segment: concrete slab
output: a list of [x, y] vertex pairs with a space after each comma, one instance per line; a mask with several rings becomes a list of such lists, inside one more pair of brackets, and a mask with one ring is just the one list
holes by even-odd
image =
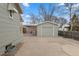
[[17, 49], [16, 53], [15, 53], [11, 55], [20, 56], [66, 56], [75, 55], [79, 55], [79, 47], [78, 49], [79, 45], [79, 41], [78, 41], [71, 39], [59, 37], [56, 38], [52, 37], [38, 37], [34, 36], [24, 35], [24, 41], [23, 39], [21, 43], [17, 45]]
[[[39, 37], [24, 37], [23, 43], [24, 43], [22, 47], [19, 49], [15, 55], [18, 56], [67, 56], [67, 54], [63, 51], [61, 47], [64, 42], [64, 41], [60, 39], [62, 38], [54, 38], [48, 37], [50, 38], [41, 37], [43, 38]], [[61, 40], [61, 41], [60, 42], [60, 40]], [[62, 41], [63, 41], [63, 42], [62, 43]]]
[[68, 45], [63, 45], [62, 48], [64, 52], [72, 56], [79, 56], [79, 47], [77, 46], [75, 46], [67, 44]]

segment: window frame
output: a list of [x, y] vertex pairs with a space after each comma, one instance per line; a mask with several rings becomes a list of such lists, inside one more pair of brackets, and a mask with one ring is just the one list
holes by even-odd
[[13, 19], [13, 11], [11, 10], [9, 10], [9, 18]]

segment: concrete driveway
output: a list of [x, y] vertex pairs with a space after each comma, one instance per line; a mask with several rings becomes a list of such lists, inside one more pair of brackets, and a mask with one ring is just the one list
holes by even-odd
[[[66, 45], [71, 45], [77, 47], [79, 47], [79, 41], [78, 41], [71, 39], [64, 38], [60, 37], [55, 38], [51, 37], [39, 37], [29, 36], [25, 35], [24, 37], [24, 41], [23, 39], [22, 43], [21, 43], [16, 47], [20, 47], [16, 54], [14, 55], [21, 56], [65, 56], [70, 55], [68, 52], [67, 54], [65, 50], [63, 50], [63, 46]], [[71, 52], [72, 56], [73, 54]], [[72, 49], [73, 49], [73, 48], [72, 47]], [[67, 49], [66, 48], [66, 50], [67, 50]], [[75, 49], [75, 51], [76, 51], [76, 50]]]

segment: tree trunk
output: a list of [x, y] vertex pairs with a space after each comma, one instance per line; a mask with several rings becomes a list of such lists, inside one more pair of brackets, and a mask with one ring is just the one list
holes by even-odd
[[72, 9], [72, 5], [70, 3], [70, 16], [71, 26], [70, 31], [72, 31], [73, 27], [72, 18], [71, 20], [72, 13], [71, 15]]

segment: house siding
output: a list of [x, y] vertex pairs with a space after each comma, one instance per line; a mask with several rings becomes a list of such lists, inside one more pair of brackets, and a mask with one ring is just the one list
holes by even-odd
[[[6, 47], [5, 46], [11, 43], [16, 44], [19, 42], [20, 42], [21, 38], [22, 40], [20, 33], [20, 21], [19, 18], [20, 20], [19, 15], [18, 13], [13, 13], [13, 18], [12, 20], [9, 16], [8, 5], [7, 3], [3, 3], [3, 5], [1, 2], [0, 7], [0, 49], [2, 49], [2, 47]], [[1, 51], [2, 50], [0, 50], [0, 51]]]

